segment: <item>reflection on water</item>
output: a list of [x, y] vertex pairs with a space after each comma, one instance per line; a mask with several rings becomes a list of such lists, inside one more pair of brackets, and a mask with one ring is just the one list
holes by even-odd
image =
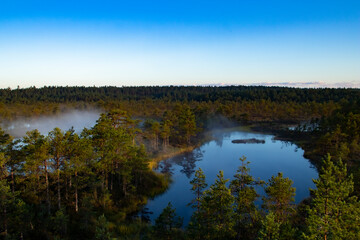
[[180, 172], [184, 174], [187, 178], [190, 178], [195, 171], [196, 163], [195, 165], [196, 162], [201, 160], [203, 156], [203, 155], [200, 149], [195, 149], [194, 151], [182, 154], [165, 160], [159, 163], [156, 169], [154, 169], [160, 172], [172, 175], [174, 174], [174, 170], [173, 165], [176, 165], [181, 167]]
[[217, 146], [221, 148], [223, 144], [223, 140], [226, 139], [227, 139], [231, 136], [231, 132], [227, 131], [223, 131], [218, 130], [214, 131], [213, 130], [212, 136], [216, 145]]
[[[317, 177], [317, 173], [315, 169], [308, 160], [303, 157], [303, 150], [290, 142], [275, 140], [272, 135], [259, 134], [255, 133], [239, 131], [229, 131], [218, 132], [214, 133], [214, 140], [205, 144], [191, 152], [167, 159], [161, 162], [156, 170], [160, 172], [171, 174], [172, 178], [172, 182], [168, 190], [163, 194], [148, 202], [146, 206], [149, 212], [154, 212], [150, 217], [152, 220], [156, 219], [166, 205], [171, 202], [180, 216], [184, 217], [184, 224], [187, 225], [193, 210], [187, 204], [195, 197], [192, 195], [190, 181], [193, 177], [196, 170], [200, 167], [204, 171], [208, 185], [213, 184], [219, 171], [223, 169], [225, 178], [231, 179], [240, 164], [239, 158], [245, 155], [250, 162], [250, 173], [255, 179], [259, 178], [266, 181], [278, 172], [282, 172], [284, 177], [288, 177], [295, 182], [293, 185], [296, 189], [296, 203], [309, 196], [309, 188], [315, 188], [312, 179]], [[265, 144], [235, 144], [230, 141], [237, 139], [246, 139], [249, 138], [255, 138], [261, 140], [265, 140]], [[257, 189], [260, 195], [265, 193], [262, 189]]]

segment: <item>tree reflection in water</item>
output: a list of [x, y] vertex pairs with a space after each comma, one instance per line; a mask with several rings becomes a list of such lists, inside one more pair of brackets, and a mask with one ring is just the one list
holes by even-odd
[[182, 168], [180, 172], [185, 174], [189, 179], [195, 171], [197, 161], [201, 161], [203, 157], [203, 152], [198, 148], [194, 150], [165, 160], [164, 160], [159, 163], [156, 169], [159, 172], [168, 174], [173, 175], [174, 168], [172, 167], [175, 165], [181, 166]]
[[217, 146], [221, 148], [223, 144], [224, 139], [226, 139], [230, 138], [231, 134], [231, 132], [218, 130], [214, 130], [212, 133], [213, 140], [214, 140]]

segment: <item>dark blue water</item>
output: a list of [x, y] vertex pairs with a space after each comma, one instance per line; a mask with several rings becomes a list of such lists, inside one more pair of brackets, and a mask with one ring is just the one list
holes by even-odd
[[[235, 130], [230, 132], [226, 131], [220, 132], [214, 134], [216, 140], [211, 141], [205, 144], [191, 152], [167, 159], [161, 162], [156, 171], [172, 174], [172, 182], [168, 190], [154, 199], [149, 201], [146, 206], [153, 214], [150, 216], [152, 220], [156, 219], [166, 205], [170, 202], [176, 209], [177, 214], [184, 217], [184, 224], [187, 224], [192, 213], [192, 209], [186, 205], [195, 197], [190, 190], [191, 187], [190, 182], [194, 175], [194, 172], [200, 167], [204, 171], [208, 185], [213, 184], [219, 171], [223, 169], [225, 178], [231, 179], [240, 164], [239, 158], [245, 155], [250, 163], [250, 174], [256, 178], [267, 181], [273, 175], [277, 175], [278, 172], [282, 172], [284, 176], [289, 178], [294, 182], [292, 186], [296, 188], [295, 202], [298, 203], [305, 198], [309, 196], [309, 188], [315, 188], [312, 179], [318, 177], [317, 171], [308, 160], [303, 157], [303, 150], [293, 144], [273, 139], [273, 135], [268, 135]], [[265, 140], [265, 144], [235, 144], [230, 141], [236, 139], [245, 139], [247, 138], [255, 138]], [[262, 189], [258, 189], [259, 194], [264, 194]]]

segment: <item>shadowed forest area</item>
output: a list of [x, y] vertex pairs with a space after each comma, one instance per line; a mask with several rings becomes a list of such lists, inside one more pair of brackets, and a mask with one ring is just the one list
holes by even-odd
[[[360, 239], [360, 131], [360, 89], [302, 89], [298, 88], [233, 86], [225, 87], [155, 87], [53, 87], [0, 90], [0, 212], [0, 239]], [[251, 176], [246, 157], [241, 156], [237, 172], [232, 181], [225, 179], [220, 168], [216, 182], [209, 184], [200, 168], [191, 182], [194, 198], [190, 204], [195, 210], [188, 226], [184, 226], [170, 202], [152, 225], [145, 210], [141, 210], [147, 200], [165, 191], [171, 179], [165, 174], [157, 173], [152, 170], [157, 161], [180, 152], [192, 149], [208, 139], [206, 132], [215, 128], [224, 128], [248, 124], [254, 130], [271, 132], [279, 138], [294, 142], [304, 149], [306, 157], [310, 159], [318, 169], [320, 179], [314, 180], [316, 187], [309, 198], [296, 205], [294, 201], [295, 190], [290, 179], [278, 174], [267, 181], [255, 179]], [[8, 134], [7, 128], [13, 121], [41, 118], [45, 116], [60, 116], [70, 110], [95, 110], [101, 114], [93, 127], [77, 132], [73, 129], [55, 129], [44, 135], [37, 130], [28, 131], [24, 137], [15, 138]], [[255, 201], [260, 198], [256, 187], [264, 188], [266, 195], [262, 198], [263, 206], [256, 206]]]

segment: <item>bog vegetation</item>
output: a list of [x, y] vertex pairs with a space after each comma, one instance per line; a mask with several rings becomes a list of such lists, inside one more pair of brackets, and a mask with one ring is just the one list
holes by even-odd
[[[0, 239], [239, 239], [360, 239], [360, 204], [357, 198], [360, 194], [360, 89], [303, 89], [267, 87], [127, 87], [123, 88], [107, 87], [54, 87], [0, 90], [0, 115], [3, 125], [14, 120], [47, 115], [57, 115], [69, 109], [100, 109], [104, 112], [93, 127], [78, 133], [72, 129], [64, 130], [56, 128], [44, 136], [37, 130], [30, 131], [22, 139], [14, 139], [0, 128]], [[293, 141], [304, 148], [306, 154], [318, 168], [320, 178], [314, 181], [317, 189], [311, 190], [311, 197], [298, 205], [294, 204], [295, 190], [290, 179], [283, 177], [281, 173], [267, 180], [253, 179], [245, 157], [241, 157], [238, 170], [232, 181], [226, 180], [220, 170], [215, 183], [208, 183], [203, 172], [199, 168], [191, 182], [194, 195], [193, 201], [189, 203], [195, 210], [188, 226], [182, 226], [182, 221], [170, 202], [152, 226], [149, 222], [145, 211], [139, 211], [149, 197], [155, 196], [167, 188], [168, 177], [152, 171], [153, 159], [169, 152], [195, 146], [204, 140], [204, 132], [214, 127], [227, 127], [232, 124], [251, 124], [258, 129], [271, 131], [279, 137]], [[262, 206], [256, 206], [255, 201], [260, 198], [256, 189], [263, 187], [266, 194], [262, 199]], [[299, 125], [293, 131], [284, 126], [290, 123]]]

